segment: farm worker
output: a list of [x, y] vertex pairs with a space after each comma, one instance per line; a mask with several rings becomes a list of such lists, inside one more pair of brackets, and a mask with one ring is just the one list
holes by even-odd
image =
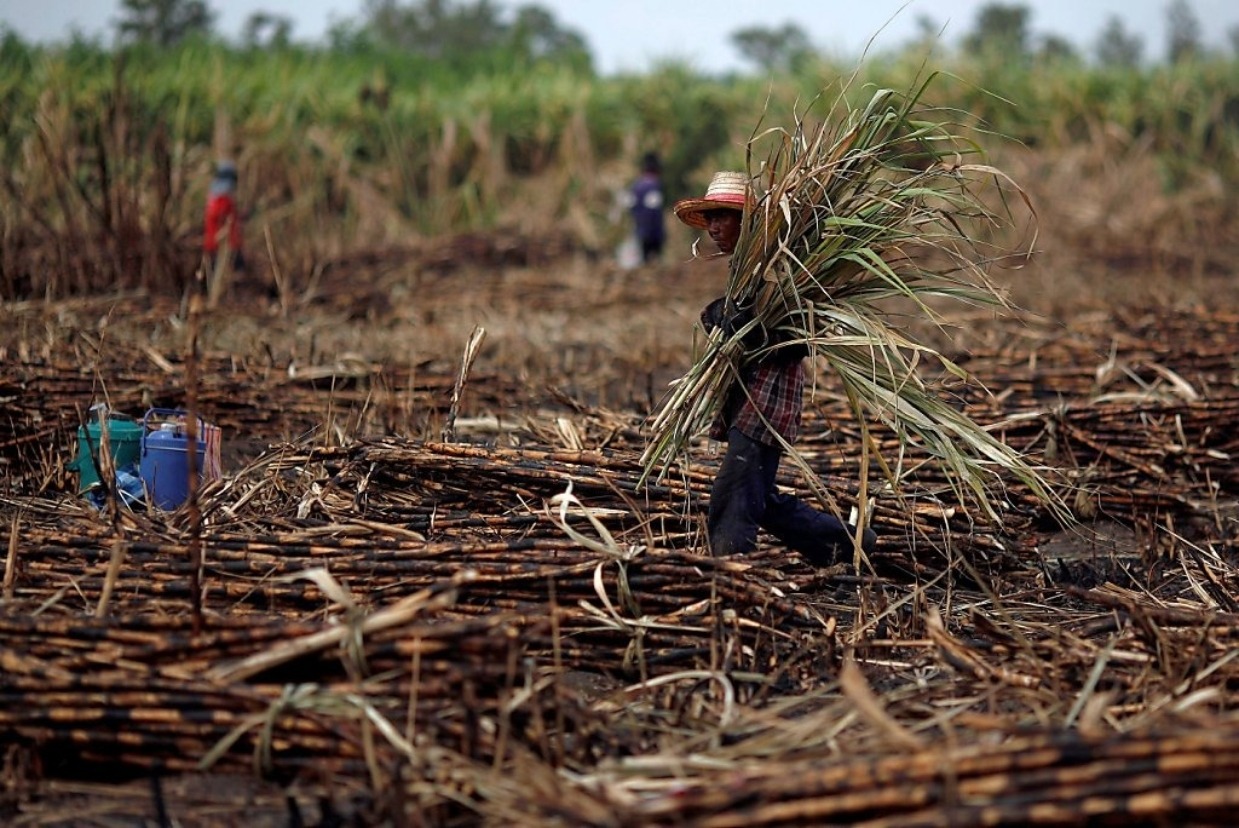
[[649, 152], [643, 157], [641, 174], [630, 188], [630, 208], [641, 253], [641, 261], [647, 263], [656, 262], [661, 256], [665, 240], [664, 213], [664, 193], [661, 177], [661, 166], [657, 153]]
[[242, 252], [242, 235], [241, 218], [236, 202], [237, 170], [231, 161], [219, 161], [210, 185], [205, 215], [204, 251], [210, 271], [214, 271], [221, 246], [225, 245], [232, 257], [231, 264], [236, 271], [244, 270], [245, 264]]
[[[804, 346], [778, 348], [767, 357], [745, 365], [740, 377], [742, 385], [734, 387], [710, 429], [710, 438], [727, 442], [727, 449], [711, 489], [707, 522], [710, 545], [715, 554], [745, 553], [754, 550], [759, 527], [768, 531], [816, 566], [830, 566], [852, 549], [855, 527], [829, 514], [818, 511], [796, 497], [777, 491], [776, 478], [783, 450], [779, 437], [789, 446], [799, 437], [805, 376], [803, 361], [808, 352]], [[732, 255], [740, 238], [743, 209], [753, 203], [747, 174], [740, 172], [717, 172], [703, 197], [678, 201], [672, 209], [677, 217], [692, 228], [705, 229], [722, 254]], [[733, 308], [724, 296], [707, 305], [700, 317], [707, 332], [720, 327], [729, 336], [752, 319], [748, 312]], [[878, 536], [866, 527], [861, 546], [866, 553], [873, 551]]]

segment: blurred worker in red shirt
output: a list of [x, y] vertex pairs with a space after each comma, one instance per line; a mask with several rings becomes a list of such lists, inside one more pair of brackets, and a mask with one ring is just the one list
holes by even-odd
[[217, 165], [210, 187], [205, 216], [204, 252], [209, 273], [213, 273], [219, 265], [220, 250], [231, 256], [231, 267], [237, 271], [244, 271], [245, 265], [242, 249], [242, 219], [236, 203], [237, 169], [231, 161], [220, 161]]

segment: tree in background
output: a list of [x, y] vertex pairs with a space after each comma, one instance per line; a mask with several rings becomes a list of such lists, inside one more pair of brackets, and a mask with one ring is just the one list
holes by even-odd
[[29, 68], [31, 64], [31, 47], [14, 31], [6, 25], [0, 24], [0, 67], [9, 67], [13, 68], [20, 67], [24, 70]]
[[908, 47], [916, 51], [927, 51], [936, 48], [943, 34], [943, 25], [933, 18], [926, 14], [921, 14], [914, 18], [917, 32], [910, 42]]
[[1176, 63], [1196, 57], [1201, 51], [1201, 24], [1186, 0], [1175, 0], [1167, 7], [1167, 27], [1168, 43], [1167, 52], [1170, 62]]
[[511, 40], [518, 53], [537, 59], [560, 60], [574, 60], [584, 56], [587, 67], [591, 60], [589, 47], [583, 35], [575, 30], [562, 27], [551, 12], [535, 4], [519, 7], [510, 30]]
[[248, 48], [281, 48], [290, 44], [293, 22], [291, 18], [262, 11], [255, 11], [247, 19], [242, 32], [242, 44]]
[[793, 70], [802, 64], [813, 52], [811, 41], [803, 29], [789, 21], [779, 28], [756, 26], [740, 29], [731, 34], [730, 39], [743, 58], [751, 62], [766, 72], [781, 72]]
[[170, 47], [194, 35], [209, 35], [214, 24], [215, 14], [204, 0], [121, 0], [122, 17], [116, 23], [118, 33], [123, 41], [151, 43], [160, 47]]
[[1141, 62], [1143, 50], [1143, 41], [1138, 35], [1128, 32], [1119, 16], [1111, 15], [1097, 41], [1096, 50], [1097, 59], [1102, 66], [1114, 68], [1135, 68]]
[[487, 0], [470, 3], [454, 3], [449, 0], [422, 0], [416, 3], [403, 4], [397, 0], [366, 0], [364, 9], [365, 27], [378, 44], [433, 58], [441, 58], [480, 51], [498, 42], [503, 31], [499, 8]]
[[1031, 14], [1029, 7], [1019, 4], [988, 3], [979, 10], [974, 30], [964, 37], [963, 46], [968, 53], [984, 58], [997, 58], [1005, 62], [1026, 59], [1030, 53], [1030, 35], [1029, 22]]
[[1059, 35], [1047, 35], [1042, 38], [1037, 51], [1037, 58], [1043, 62], [1064, 63], [1072, 63], [1080, 61], [1080, 57], [1076, 49], [1069, 40]]
[[395, 0], [365, 0], [363, 29], [376, 44], [461, 66], [476, 65], [483, 59], [507, 58], [562, 61], [589, 68], [591, 60], [585, 38], [576, 31], [560, 26], [552, 13], [536, 5], [518, 7], [511, 23], [507, 21], [501, 8], [489, 0], [454, 2], [450, 0], [422, 0], [405, 4]]

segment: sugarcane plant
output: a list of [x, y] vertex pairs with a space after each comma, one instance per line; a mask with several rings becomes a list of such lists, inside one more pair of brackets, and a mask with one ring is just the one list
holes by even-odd
[[[730, 332], [713, 331], [689, 371], [672, 385], [651, 423], [651, 435], [642, 459], [644, 475], [661, 477], [713, 418], [737, 384], [745, 365], [781, 348], [805, 346], [837, 374], [854, 415], [863, 426], [870, 416], [890, 426], [902, 445], [916, 445], [940, 465], [961, 503], [975, 503], [992, 519], [997, 519], [996, 499], [1008, 474], [1024, 484], [1059, 517], [1066, 517], [1059, 498], [1036, 467], [946, 399], [928, 376], [929, 369], [957, 380], [971, 380], [965, 369], [893, 325], [884, 307], [899, 296], [941, 327], [945, 318], [930, 304], [944, 299], [1010, 311], [1009, 302], [986, 273], [998, 259], [1021, 253], [1002, 249], [986, 238], [1015, 219], [1014, 205], [1023, 202], [1035, 222], [1035, 212], [1022, 189], [1002, 171], [985, 163], [980, 143], [970, 137], [966, 114], [922, 103], [935, 74], [905, 92], [877, 88], [862, 109], [849, 106], [844, 92], [815, 127], [799, 114], [791, 129], [758, 127], [749, 139], [746, 160], [754, 199], [744, 211], [740, 238], [731, 258], [726, 296], [744, 323]], [[878, 455], [877, 461], [896, 492], [901, 474]], [[754, 170], [755, 150], [769, 144], [765, 161]], [[805, 471], [809, 466], [785, 443], [788, 456]], [[806, 474], [811, 486], [821, 491], [815, 475]]]

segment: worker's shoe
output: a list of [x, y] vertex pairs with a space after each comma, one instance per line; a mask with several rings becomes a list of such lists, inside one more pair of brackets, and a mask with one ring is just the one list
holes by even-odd
[[[872, 529], [866, 526], [861, 535], [861, 549], [867, 556], [876, 550], [877, 539], [877, 533]], [[849, 524], [847, 525], [848, 535], [846, 542], [841, 544], [841, 554], [846, 557], [850, 557], [853, 547], [856, 531], [855, 527]]]
[[[811, 551], [802, 550], [802, 554], [811, 565], [822, 568], [832, 566], [841, 562], [851, 561], [853, 557], [856, 527], [850, 524], [843, 524], [839, 533], [825, 543], [824, 548]], [[861, 534], [861, 549], [867, 556], [876, 550], [878, 536], [873, 529], [866, 527]]]

